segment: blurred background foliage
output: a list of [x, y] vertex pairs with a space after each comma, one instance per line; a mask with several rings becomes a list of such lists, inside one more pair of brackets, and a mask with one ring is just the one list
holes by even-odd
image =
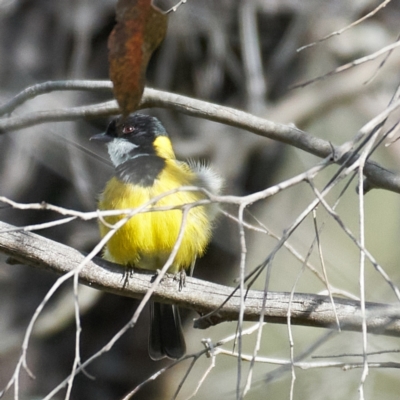
[[[296, 49], [343, 27], [364, 15], [381, 2], [368, 0], [303, 0], [189, 0], [170, 16], [167, 37], [152, 59], [148, 71], [148, 86], [242, 109], [277, 122], [288, 123], [338, 144], [351, 139], [360, 127], [386, 107], [398, 83], [399, 52], [395, 51], [373, 81], [364, 84], [376, 72], [380, 59], [301, 89], [289, 90], [294, 83], [318, 76], [354, 59], [371, 53], [395, 41], [399, 33], [400, 5], [394, 1], [372, 18], [341, 35], [297, 54]], [[0, 104], [26, 87], [43, 81], [65, 79], [108, 79], [107, 38], [114, 24], [115, 0], [0, 0]], [[90, 153], [100, 154], [105, 160], [105, 149], [88, 142], [90, 136], [105, 129], [107, 119], [43, 124], [0, 135], [0, 194], [24, 203], [44, 201], [72, 209], [87, 211], [95, 209], [96, 198], [112, 171], [111, 167]], [[164, 110], [148, 110], [162, 120], [171, 136], [179, 159], [194, 158], [210, 161], [226, 180], [225, 193], [246, 194], [260, 190], [304, 171], [318, 162], [317, 158], [301, 151], [230, 127]], [[21, 384], [21, 399], [40, 399], [69, 374], [73, 362], [75, 331], [71, 289], [68, 285], [59, 292], [38, 323], [28, 356], [29, 366], [36, 376], [35, 381], [24, 375]], [[51, 274], [20, 265], [8, 265], [2, 255], [0, 269], [0, 388], [10, 379], [19, 356], [22, 336], [35, 309], [56, 278]], [[122, 338], [112, 350], [90, 366], [87, 371], [95, 380], [81, 374], [76, 379], [71, 399], [117, 399], [169, 362], [151, 362], [147, 355], [147, 313], [139, 325]], [[386, 270], [395, 284], [399, 283], [399, 195], [374, 190], [366, 196], [366, 246]], [[82, 356], [84, 360], [99, 349], [130, 317], [136, 306], [135, 301], [82, 288]], [[321, 240], [330, 284], [358, 298], [359, 251], [323, 209], [317, 212], [319, 223], [326, 221]], [[230, 285], [238, 274], [240, 250], [237, 223], [221, 216], [209, 253], [197, 265], [195, 276]], [[355, 399], [362, 370], [315, 369], [297, 372], [294, 394], [297, 399]], [[256, 218], [280, 236], [315, 196], [308, 185], [301, 184], [253, 206], [246, 218], [253, 224]], [[289, 369], [260, 364], [255, 367], [254, 385], [247, 398], [287, 399], [289, 395], [291, 374]], [[237, 364], [234, 358], [218, 356], [216, 365], [197, 395], [198, 399], [234, 398]], [[110, 99], [109, 93], [53, 92], [30, 101], [15, 111], [14, 116], [31, 111], [70, 107]], [[99, 238], [96, 222], [75, 222], [38, 233], [83, 251], [91, 250]], [[280, 250], [273, 264], [270, 290], [290, 292], [303, 265], [285, 250]], [[399, 381], [394, 370], [371, 370], [365, 388], [367, 398], [398, 399]], [[171, 397], [189, 364], [184, 364], [151, 383], [136, 395], [137, 399], [165, 399]], [[288, 327], [268, 324], [264, 330], [261, 355], [289, 358]], [[189, 352], [201, 350], [201, 338], [208, 337], [215, 341], [235, 332], [236, 323], [227, 323], [202, 332], [191, 328], [193, 313], [186, 314], [186, 334]], [[247, 267], [250, 271], [269, 254], [277, 240], [249, 230], [247, 234]], [[361, 353], [361, 334], [341, 333], [332, 336], [315, 354]], [[1, 220], [20, 226], [52, 220], [57, 216], [50, 212], [18, 211], [5, 206], [0, 209]], [[358, 202], [354, 182], [342, 198], [337, 210], [348, 227], [358, 236]], [[367, 270], [367, 300], [390, 302], [395, 300], [388, 286], [369, 264]], [[313, 222], [309, 216], [290, 239], [290, 244], [305, 257], [315, 236]], [[293, 326], [296, 356], [324, 334], [323, 330]], [[399, 145], [380, 148], [373, 157], [387, 167], [399, 172]], [[296, 292], [322, 293], [326, 287], [306, 269], [296, 286]], [[182, 390], [181, 398], [191, 394], [211, 360], [203, 359], [195, 366]], [[369, 335], [369, 351], [398, 348], [398, 340]], [[332, 166], [315, 180], [320, 189], [334, 173]], [[255, 339], [245, 337], [245, 351], [252, 353]], [[332, 205], [343, 186], [339, 185], [328, 198]], [[318, 254], [314, 251], [310, 260], [321, 271]], [[262, 290], [264, 280], [262, 276], [254, 287]], [[396, 360], [396, 355], [385, 355], [384, 360]], [[346, 357], [350, 362], [362, 358]], [[11, 391], [4, 398], [13, 399]]]

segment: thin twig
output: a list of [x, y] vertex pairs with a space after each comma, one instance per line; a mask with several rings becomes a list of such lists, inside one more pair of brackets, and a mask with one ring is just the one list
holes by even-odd
[[[305, 370], [311, 369], [330, 368], [340, 368], [346, 370], [357, 368], [363, 368], [363, 363], [356, 362], [354, 363], [332, 361], [330, 362], [295, 362], [293, 366]], [[287, 366], [291, 364], [290, 360], [281, 359], [265, 357], [257, 357], [256, 362], [268, 364], [277, 365]], [[369, 362], [368, 364], [369, 368], [391, 368], [400, 369], [400, 363], [392, 362]], [[222, 349], [218, 348], [216, 351], [216, 355], [222, 354], [228, 356], [238, 358], [239, 354], [236, 352], [232, 352]], [[244, 361], [251, 361], [252, 356], [243, 354], [239, 357]]]
[[326, 283], [327, 288], [329, 297], [332, 303], [332, 307], [334, 311], [336, 318], [337, 328], [339, 332], [340, 330], [340, 325], [338, 317], [336, 313], [336, 308], [335, 306], [332, 292], [331, 292], [328, 278], [324, 260], [322, 248], [317, 221], [316, 209], [313, 210], [313, 215], [314, 227], [316, 239], [317, 247], [322, 269], [324, 276], [324, 280]]
[[365, 287], [365, 261], [366, 255], [363, 249], [365, 246], [365, 225], [364, 202], [364, 181], [363, 172], [366, 160], [369, 156], [380, 133], [381, 128], [375, 130], [375, 132], [367, 144], [362, 153], [359, 160], [358, 178], [359, 180], [358, 184], [359, 200], [359, 211], [360, 219], [359, 217], [360, 243], [361, 246], [360, 251], [360, 269], [359, 276], [360, 298], [362, 320], [363, 358], [363, 370], [359, 386], [360, 400], [364, 400], [364, 385], [369, 372], [367, 350], [368, 352], [368, 343], [365, 302], [366, 298]]
[[391, 0], [386, 0], [382, 2], [382, 3], [369, 13], [345, 27], [339, 30], [333, 32], [318, 40], [314, 42], [301, 47], [296, 52], [300, 52], [306, 49], [314, 46], [320, 43], [325, 41], [330, 38], [341, 34], [359, 24], [367, 19], [372, 17], [373, 16], [380, 10], [385, 7], [389, 4]]
[[388, 52], [390, 52], [394, 49], [400, 46], [400, 42], [396, 42], [392, 44], [382, 48], [374, 53], [360, 58], [336, 68], [335, 69], [317, 77], [294, 85], [290, 88], [294, 89], [301, 88], [316, 82], [324, 79], [328, 77], [345, 71], [349, 69], [367, 62], [371, 61]]

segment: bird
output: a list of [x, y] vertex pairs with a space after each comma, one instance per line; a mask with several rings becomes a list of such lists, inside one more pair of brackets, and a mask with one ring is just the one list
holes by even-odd
[[[107, 183], [98, 200], [98, 210], [120, 210], [137, 208], [157, 197], [154, 207], [168, 207], [175, 208], [163, 211], [143, 212], [134, 215], [109, 239], [103, 251], [103, 258], [127, 267], [158, 271], [162, 268], [170, 255], [178, 237], [184, 212], [178, 206], [198, 202], [208, 197], [203, 190], [193, 191], [177, 190], [184, 186], [195, 186], [216, 195], [220, 193], [223, 185], [223, 179], [206, 163], [191, 161], [185, 162], [177, 160], [167, 131], [157, 118], [146, 114], [135, 113], [127, 116], [119, 116], [112, 120], [104, 133], [94, 135], [89, 139], [106, 143], [111, 161], [114, 167], [114, 175]], [[184, 230], [179, 247], [168, 273], [177, 274], [193, 267], [197, 258], [203, 256], [211, 239], [214, 223], [218, 213], [218, 205], [213, 203], [191, 207], [186, 215]], [[148, 347], [150, 359], [157, 360], [165, 358], [178, 359], [186, 354], [186, 345], [182, 330], [179, 308], [175, 305], [150, 302], [151, 317]], [[103, 217], [99, 222], [100, 233], [103, 238], [125, 215]]]

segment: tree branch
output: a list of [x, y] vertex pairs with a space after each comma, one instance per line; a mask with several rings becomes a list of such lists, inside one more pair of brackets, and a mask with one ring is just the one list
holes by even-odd
[[19, 106], [28, 100], [40, 95], [56, 91], [66, 91], [71, 90], [90, 91], [98, 90], [101, 91], [107, 91], [111, 92], [113, 87], [112, 82], [107, 80], [96, 81], [92, 80], [67, 80], [65, 81], [50, 81], [34, 85], [27, 88], [21, 92], [4, 105], [0, 106], [0, 115], [11, 113]]
[[[155, 291], [153, 298], [159, 302], [172, 303], [194, 310], [203, 315], [218, 310], [206, 318], [200, 318], [195, 321], [195, 327], [202, 329], [227, 321], [237, 320], [240, 308], [240, 297], [238, 293], [232, 294], [233, 288], [188, 277], [183, 291], [178, 291], [178, 282], [171, 276], [166, 276]], [[14, 226], [0, 222], [0, 250], [20, 262], [37, 268], [50, 270], [59, 274], [64, 274], [79, 266], [84, 259], [84, 255], [76, 250], [33, 233], [15, 230]], [[291, 308], [291, 324], [316, 327], [333, 328], [336, 324], [336, 318], [329, 297], [309, 294], [295, 294], [290, 304], [290, 293], [269, 291], [265, 309], [265, 322], [286, 324], [289, 304]], [[80, 280], [83, 284], [116, 294], [136, 298], [142, 298], [150, 287], [154, 273], [150, 273], [133, 271], [129, 278], [128, 282], [124, 282], [125, 269], [118, 265], [97, 258], [81, 269]], [[375, 303], [366, 303], [368, 332], [392, 336], [400, 336], [400, 308], [391, 305]], [[362, 320], [359, 301], [334, 298], [337, 314], [342, 330], [361, 331]], [[246, 295], [244, 321], [258, 321], [262, 308], [263, 292], [251, 290]], [[225, 302], [224, 306], [218, 309]]]
[[[203, 118], [252, 132], [258, 135], [291, 145], [321, 158], [325, 158], [332, 154], [341, 154], [339, 147], [335, 146], [330, 142], [302, 131], [292, 126], [273, 122], [239, 110], [167, 92], [146, 88], [139, 106], [140, 109], [158, 107], [171, 109], [194, 117]], [[32, 112], [23, 116], [0, 118], [0, 133], [29, 127], [33, 125], [48, 122], [77, 120], [83, 118], [90, 118], [115, 115], [121, 113], [115, 100], [97, 104], [56, 110]], [[110, 90], [110, 81], [55, 81], [33, 86], [26, 89], [5, 105], [0, 110], [6, 108], [11, 111], [11, 104], [18, 104], [40, 94], [63, 89], [63, 84], [66, 90], [89, 90], [92, 83], [95, 89]], [[368, 161], [365, 166], [364, 173], [368, 181], [368, 187], [386, 189], [400, 194], [400, 177], [387, 169], [372, 161]]]

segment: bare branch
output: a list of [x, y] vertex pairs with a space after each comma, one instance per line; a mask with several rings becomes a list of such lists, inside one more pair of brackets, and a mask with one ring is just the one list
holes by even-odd
[[372, 17], [373, 16], [379, 11], [388, 5], [391, 1], [392, 0], [385, 0], [378, 6], [370, 12], [364, 16], [341, 29], [333, 32], [318, 40], [314, 42], [301, 47], [296, 50], [299, 52], [311, 47], [312, 47], [331, 38], [331, 37], [339, 35], [359, 24], [367, 19]]
[[[256, 360], [257, 363], [264, 363], [274, 365], [291, 366], [302, 369], [323, 368], [340, 368], [346, 370], [356, 368], [363, 368], [363, 363], [357, 362], [339, 362], [335, 361], [323, 362], [295, 362], [293, 363], [289, 360], [285, 359], [262, 357], [257, 357]], [[392, 362], [368, 362], [369, 368], [391, 368], [400, 369], [400, 363]], [[216, 355], [221, 354], [228, 356], [237, 358], [240, 357], [244, 361], [252, 361], [252, 356], [242, 354], [241, 356], [237, 353], [218, 348], [216, 351]]]
[[11, 113], [20, 105], [28, 100], [40, 95], [56, 91], [68, 91], [72, 90], [89, 91], [99, 90], [104, 91], [111, 91], [113, 87], [112, 82], [107, 80], [102, 81], [86, 80], [67, 80], [65, 81], [50, 81], [34, 85], [25, 89], [8, 102], [0, 107], [0, 115]]
[[0, 119], [0, 134], [6, 132], [26, 128], [35, 125], [50, 122], [75, 121], [84, 118], [104, 117], [119, 114], [120, 111], [115, 100], [92, 105], [82, 106], [65, 109], [61, 109], [46, 111], [41, 111], [29, 113], [23, 116], [13, 117]]
[[[325, 158], [331, 155], [341, 153], [338, 148], [330, 142], [302, 131], [293, 126], [273, 122], [236, 109], [215, 104], [167, 92], [146, 88], [139, 109], [158, 107], [170, 109], [192, 116], [206, 119], [249, 131], [261, 136], [287, 144], [291, 145], [321, 158]], [[121, 113], [115, 100], [92, 105], [56, 110], [35, 112], [20, 116], [0, 119], [0, 134], [9, 131], [20, 129], [47, 122], [79, 120], [79, 119], [109, 116]], [[380, 188], [400, 193], [400, 177], [387, 169], [372, 161], [367, 161], [365, 166], [364, 173], [371, 188]], [[53, 83], [57, 88], [57, 82]]]
[[[229, 301], [207, 321], [195, 322], [195, 327], [202, 329], [219, 323], [238, 319], [240, 307], [240, 294], [231, 295], [232, 288], [188, 277], [182, 291], [177, 291], [177, 284], [173, 277], [167, 275], [154, 291], [154, 300], [166, 303], [172, 303], [197, 311], [202, 314], [212, 311], [230, 296]], [[29, 232], [10, 231], [0, 235], [0, 250], [23, 263], [37, 268], [50, 270], [59, 274], [68, 273], [82, 263], [85, 257], [79, 251]], [[134, 272], [124, 287], [125, 268], [96, 258], [96, 262], [88, 262], [80, 271], [80, 280], [83, 284], [116, 294], [136, 298], [143, 298], [151, 287], [153, 274]], [[330, 328], [336, 325], [335, 315], [329, 297], [325, 296], [305, 294], [295, 294], [291, 303], [291, 324]], [[400, 336], [400, 311], [398, 307], [375, 303], [366, 303], [368, 332], [392, 336]], [[335, 298], [336, 311], [342, 330], [361, 331], [362, 320], [359, 301]], [[283, 292], [269, 292], [264, 310], [264, 321], [286, 324], [290, 295]], [[258, 321], [263, 307], [264, 292], [251, 290], [246, 295], [243, 320], [248, 321]], [[14, 227], [1, 222], [0, 227], [3, 231]]]
[[292, 86], [292, 89], [305, 87], [310, 84], [324, 79], [330, 76], [347, 70], [358, 65], [371, 61], [388, 52], [390, 52], [394, 49], [400, 46], [400, 42], [397, 41], [387, 46], [382, 48], [374, 53], [368, 55], [360, 58], [351, 62], [345, 64], [327, 73], [317, 77], [298, 84]]
[[169, 9], [163, 12], [166, 14], [168, 14], [172, 12], [176, 12], [177, 10], [181, 5], [186, 3], [188, 1], [186, 0], [180, 0], [178, 3]]

